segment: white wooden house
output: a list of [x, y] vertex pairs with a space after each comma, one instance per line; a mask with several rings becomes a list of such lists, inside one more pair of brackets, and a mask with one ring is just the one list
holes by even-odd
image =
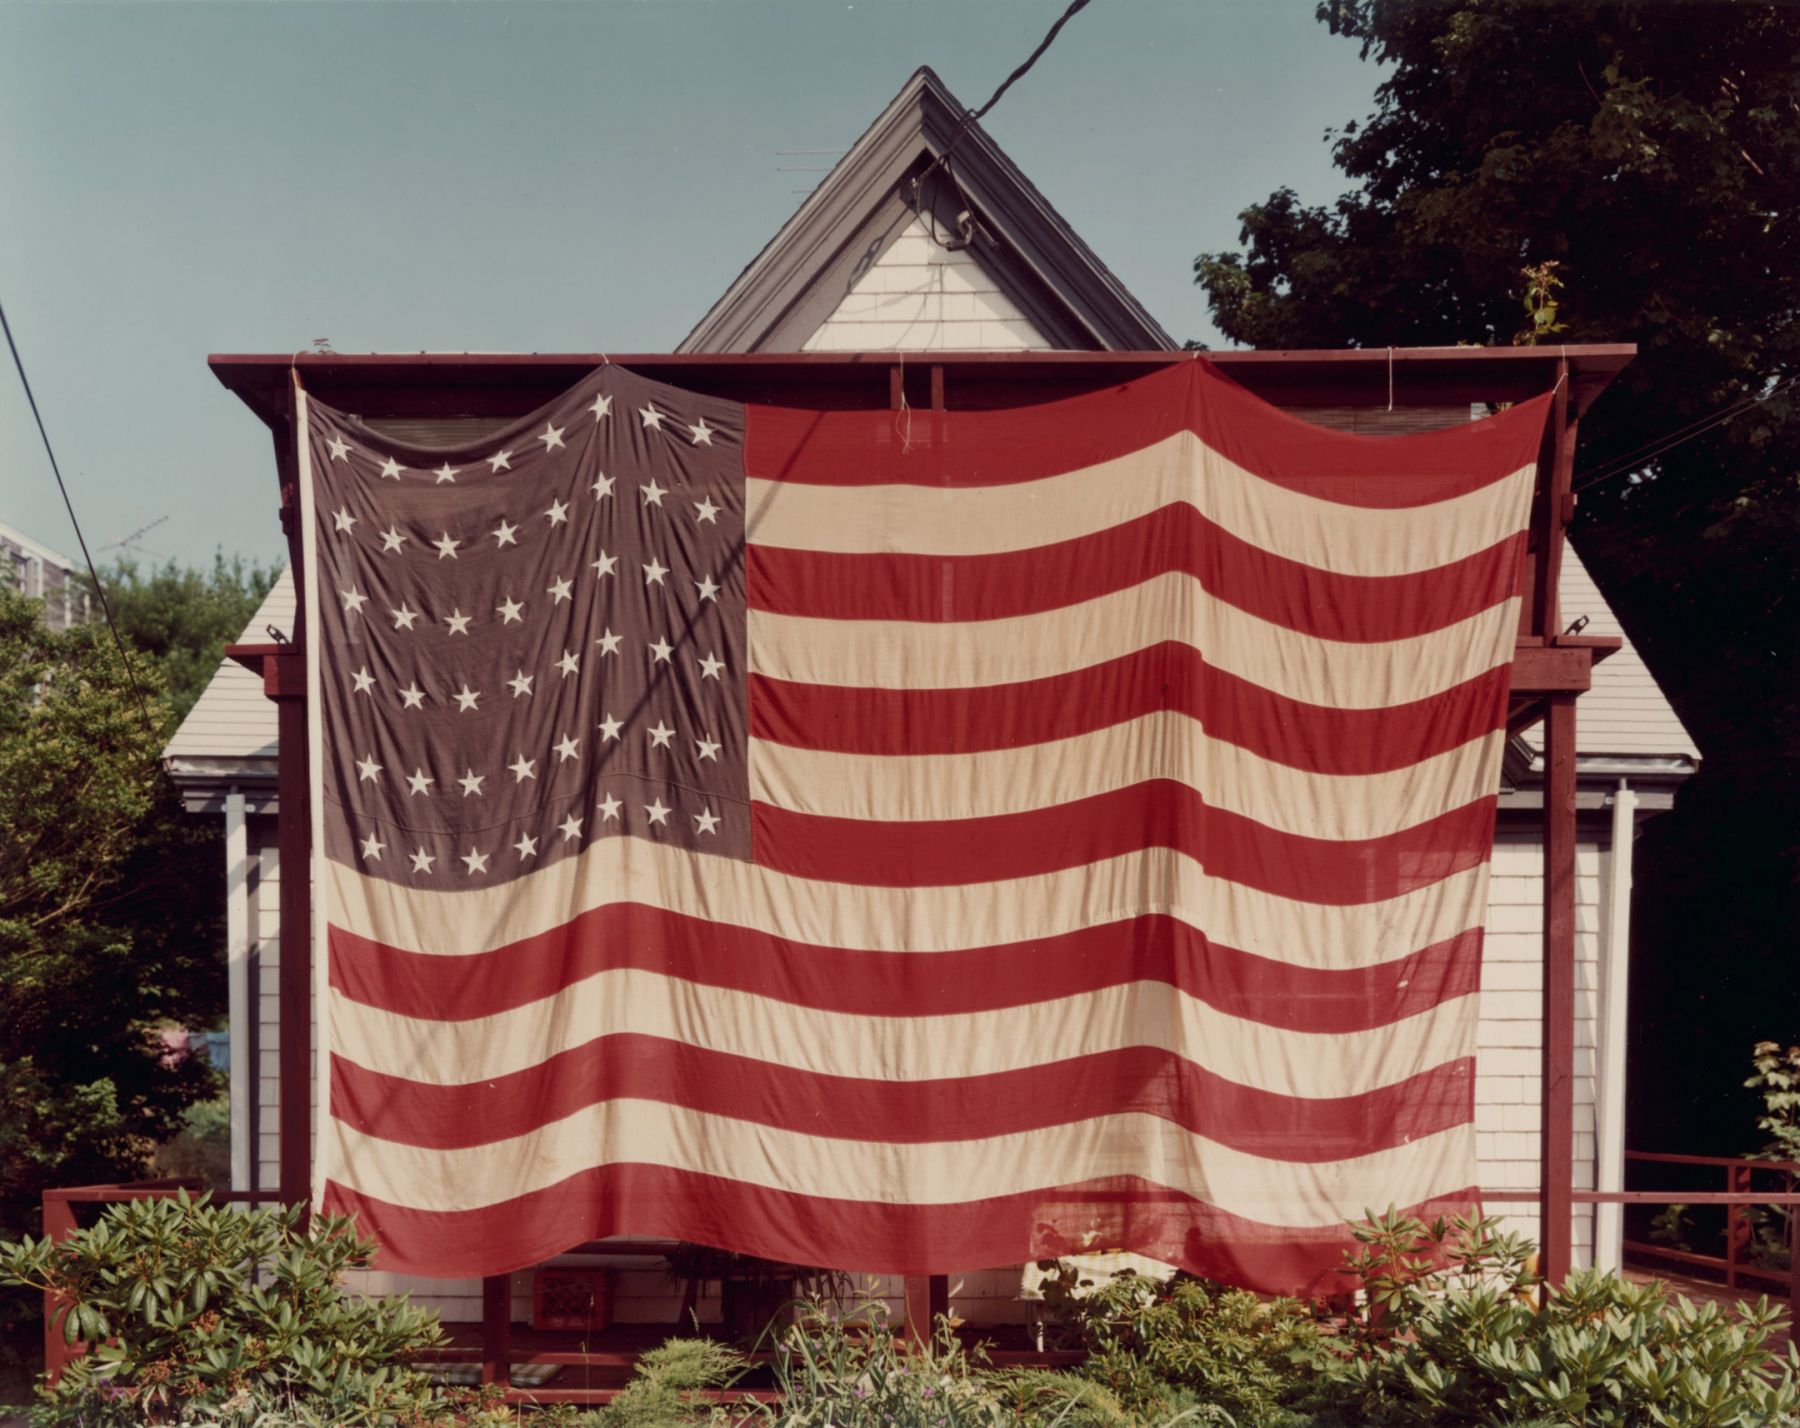
[[[682, 342], [680, 352], [1150, 350], [1175, 344], [979, 126], [956, 141], [953, 185], [940, 170], [915, 194], [911, 178], [949, 143], [964, 111], [930, 70], [918, 72]], [[1622, 650], [1600, 664], [1578, 707], [1578, 997], [1575, 1165], [1579, 1187], [1619, 1188], [1622, 1183], [1625, 1004], [1633, 834], [1638, 823], [1664, 809], [1697, 764], [1698, 751], [1626, 636]], [[164, 752], [193, 812], [225, 818], [232, 1006], [233, 1177], [238, 1189], [276, 1186], [277, 957], [276, 714], [259, 677], [227, 661]], [[1477, 1090], [1481, 1185], [1489, 1190], [1535, 1191], [1539, 1166], [1542, 926], [1541, 749], [1530, 732], [1514, 742], [1506, 764], [1498, 823], [1483, 981]], [[1408, 404], [1403, 383], [1394, 405], [1295, 408], [1309, 419], [1362, 432], [1416, 430], [1470, 419], [1470, 407]], [[967, 1274], [951, 1285], [955, 1309], [971, 1322], [1018, 1319], [1016, 1269]], [[1586, 570], [1570, 551], [1560, 572], [1562, 622], [1588, 619], [1588, 633], [1626, 635]], [[619, 1276], [619, 1317], [668, 1320], [674, 1303], [659, 1270]], [[1591, 1207], [1579, 1208], [1575, 1230], [1575, 1262], [1618, 1263], [1617, 1209], [1597, 1224]], [[478, 1281], [422, 1281], [408, 1287], [452, 1321], [481, 1317]], [[247, 644], [293, 628], [293, 587], [285, 574], [244, 632]], [[466, 422], [410, 424], [415, 439], [449, 441], [472, 434]], [[1522, 1231], [1536, 1233], [1536, 1211], [1521, 1205], [1512, 1216]], [[516, 1314], [523, 1318], [530, 1271], [515, 1276]]]

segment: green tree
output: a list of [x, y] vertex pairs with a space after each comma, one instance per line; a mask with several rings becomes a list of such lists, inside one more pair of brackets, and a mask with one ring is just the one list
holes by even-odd
[[[1533, 277], [1555, 263], [1555, 342], [1637, 342], [1640, 355], [1582, 422], [1575, 542], [1707, 757], [1672, 814], [1652, 821], [1641, 849], [1632, 1136], [1720, 1151], [1745, 1108], [1718, 1104], [1746, 1035], [1783, 1034], [1800, 1012], [1800, 984], [1790, 967], [1796, 884], [1795, 794], [1800, 792], [1800, 682], [1794, 678], [1795, 633], [1800, 627], [1800, 419], [1795, 381], [1800, 345], [1800, 10], [1774, 4], [1492, 0], [1328, 0], [1318, 17], [1385, 68], [1375, 114], [1334, 134], [1334, 161], [1357, 186], [1333, 204], [1309, 208], [1286, 188], [1243, 211], [1240, 251], [1202, 254], [1195, 265], [1219, 327], [1230, 340], [1265, 347], [1512, 342], [1524, 326], [1543, 336], [1542, 306], [1531, 310]], [[1726, 412], [1735, 416], [1651, 457], [1630, 459], [1646, 442]]]
[[237, 640], [279, 574], [279, 566], [267, 568], [216, 553], [210, 570], [181, 566], [172, 560], [148, 572], [123, 559], [101, 575], [113, 618], [130, 647], [151, 657], [162, 674], [166, 697], [178, 722], [191, 710], [219, 666], [226, 644]]
[[[216, 1077], [201, 1061], [169, 1062], [162, 1054], [157, 1030], [168, 1023], [207, 1026], [223, 1011], [222, 876], [217, 829], [185, 816], [158, 760], [176, 718], [155, 659], [134, 654], [130, 671], [103, 623], [54, 632], [41, 621], [41, 604], [0, 588], [0, 1235], [36, 1229], [39, 1196], [45, 1185], [139, 1178], [154, 1147], [178, 1129], [184, 1108], [214, 1091]], [[0, 1302], [0, 1328], [16, 1332], [36, 1310], [15, 1296]]]

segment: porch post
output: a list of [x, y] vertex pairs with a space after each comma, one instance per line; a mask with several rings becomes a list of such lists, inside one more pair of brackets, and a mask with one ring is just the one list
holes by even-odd
[[278, 989], [279, 1021], [278, 1073], [279, 1193], [285, 1205], [311, 1201], [311, 1128], [313, 1089], [312, 1044], [311, 821], [308, 785], [308, 724], [303, 655], [286, 652], [265, 656], [265, 693], [276, 702], [278, 715], [279, 883], [280, 923]]
[[495, 1385], [503, 1389], [510, 1388], [511, 1275], [506, 1274], [483, 1277], [482, 1361], [481, 1380], [484, 1385]]
[[1574, 1044], [1576, 988], [1575, 925], [1576, 885], [1575, 809], [1575, 693], [1558, 692], [1547, 695], [1544, 728], [1543, 863], [1543, 999], [1542, 1116], [1540, 1144], [1540, 1270], [1547, 1285], [1559, 1284], [1572, 1267]]

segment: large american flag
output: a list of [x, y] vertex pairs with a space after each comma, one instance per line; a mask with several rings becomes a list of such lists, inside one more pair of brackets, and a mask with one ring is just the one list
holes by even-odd
[[971, 1269], [1078, 1250], [1127, 1249], [1269, 1291], [1325, 1288], [1365, 1206], [1466, 1206], [1474, 1197], [1473, 1078], [1478, 969], [1524, 537], [1546, 401], [1443, 432], [1388, 439], [1336, 434], [1284, 416], [1196, 359], [1079, 399], [999, 411], [806, 411], [743, 405], [659, 384], [609, 364], [531, 418], [453, 452], [412, 447], [314, 401], [302, 425], [318, 907], [324, 967], [319, 1197], [379, 1237], [387, 1267], [438, 1276], [501, 1273], [608, 1234], [667, 1235], [800, 1263], [911, 1274]]

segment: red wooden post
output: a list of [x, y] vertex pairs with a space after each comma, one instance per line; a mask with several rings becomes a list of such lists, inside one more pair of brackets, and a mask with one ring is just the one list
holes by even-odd
[[278, 772], [280, 881], [279, 888], [280, 927], [278, 989], [279, 1023], [279, 1188], [282, 1201], [289, 1204], [311, 1201], [311, 1132], [313, 1081], [311, 1046], [312, 995], [311, 898], [311, 822], [308, 783], [308, 721], [303, 656], [297, 652], [265, 656], [265, 692], [277, 702], [280, 757]]
[[[1748, 1246], [1751, 1235], [1751, 1226], [1747, 1206], [1733, 1204], [1727, 1207], [1725, 1284], [1727, 1289], [1736, 1289], [1738, 1285], [1738, 1268], [1741, 1254]], [[1748, 1192], [1752, 1190], [1750, 1165], [1734, 1164], [1726, 1167], [1726, 1192]]]
[[296, 590], [296, 622], [288, 647], [264, 657], [264, 693], [277, 704], [279, 758], [278, 763], [279, 949], [278, 1000], [279, 1032], [278, 1071], [279, 1193], [284, 1204], [311, 1204], [314, 1073], [312, 1054], [312, 947], [311, 822], [309, 780], [309, 726], [304, 652], [307, 638], [305, 568], [298, 450], [301, 383], [290, 366], [284, 422], [272, 430], [281, 495], [280, 511]]
[[[45, 1375], [48, 1383], [55, 1384], [70, 1360], [85, 1351], [85, 1346], [79, 1342], [72, 1344], [65, 1343], [58, 1311], [66, 1312], [71, 1305], [64, 1295], [47, 1292], [44, 1297], [43, 1308]], [[47, 1188], [41, 1196], [42, 1235], [53, 1242], [60, 1242], [75, 1233], [77, 1226], [72, 1204], [65, 1192]]]
[[511, 1275], [504, 1274], [483, 1277], [482, 1357], [481, 1381], [485, 1385], [496, 1385], [504, 1389], [510, 1386]]
[[1575, 926], [1576, 886], [1575, 807], [1575, 693], [1554, 693], [1547, 695], [1544, 731], [1543, 1023], [1540, 1191], [1540, 1268], [1547, 1285], [1559, 1284], [1572, 1267], [1574, 1032], [1576, 989]]
[[944, 1275], [908, 1276], [905, 1283], [904, 1339], [917, 1344], [924, 1344], [930, 1341], [937, 1316], [948, 1314], [948, 1276]]

